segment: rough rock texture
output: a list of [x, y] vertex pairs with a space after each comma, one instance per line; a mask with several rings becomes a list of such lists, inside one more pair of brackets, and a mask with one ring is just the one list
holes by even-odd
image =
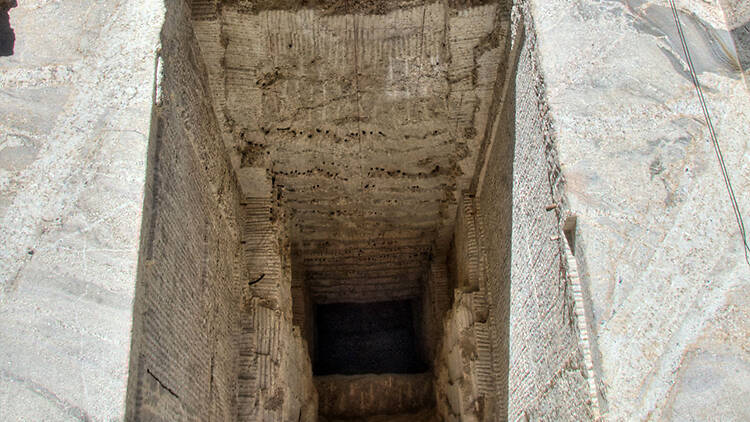
[[533, 22], [527, 8], [518, 8], [508, 64], [512, 71], [497, 84], [498, 101], [497, 114], [490, 128], [485, 160], [477, 174], [477, 192], [466, 195], [458, 213], [451, 262], [457, 291], [454, 306], [446, 321], [442, 346], [436, 365], [436, 387], [439, 413], [445, 420], [586, 420], [595, 417], [591, 386], [596, 383], [587, 343], [582, 342], [580, 327], [585, 327], [585, 313], [575, 313], [577, 299], [580, 307], [584, 298], [574, 296], [563, 259], [560, 206], [562, 182], [544, 95], [545, 88], [539, 71]]
[[746, 86], [750, 91], [750, 3], [740, 0], [720, 0], [719, 2], [724, 13], [727, 29], [731, 35], [736, 53], [737, 60], [745, 81]]
[[431, 373], [422, 374], [398, 374], [335, 375], [315, 377], [315, 383], [320, 399], [320, 416], [331, 419], [359, 419], [375, 415], [391, 415], [416, 412], [422, 409], [432, 408], [434, 404], [434, 397]]
[[318, 302], [390, 300], [417, 297], [433, 244], [450, 242], [457, 192], [466, 187], [473, 175], [499, 64], [504, 56], [504, 41], [508, 20], [507, 9], [502, 2], [470, 7], [435, 2], [400, 8], [381, 15], [330, 15], [320, 10], [267, 10], [246, 7], [248, 2], [224, 3], [218, 10], [205, 1], [193, 10], [202, 51], [209, 67], [214, 98], [225, 132], [225, 140], [239, 169], [249, 166], [267, 168], [282, 205], [290, 210], [291, 236], [304, 265], [312, 297]]
[[[590, 291], [593, 317], [592, 336], [600, 348], [602, 384], [606, 391], [609, 419], [740, 420], [748, 419], [749, 365], [746, 316], [750, 305], [746, 297], [749, 269], [744, 260], [740, 237], [692, 83], [689, 79], [670, 11], [660, 2], [550, 1], [531, 2], [537, 30], [540, 71], [545, 81], [570, 211], [577, 215], [576, 257], [584, 286]], [[729, 38], [717, 2], [678, 1], [686, 34], [741, 209], [750, 210], [750, 150], [746, 139], [750, 129], [750, 101], [738, 71], [727, 64], [726, 53], [712, 48], [705, 40]]]
[[443, 319], [451, 306], [451, 297], [452, 293], [446, 260], [438, 256], [432, 259], [429, 273], [425, 276], [425, 280], [422, 284], [421, 305], [418, 311], [419, 323], [417, 330], [423, 358], [428, 362], [434, 362], [443, 329]]
[[507, 366], [493, 368], [493, 342], [498, 334], [491, 331], [489, 318], [486, 264], [484, 250], [486, 246], [478, 222], [478, 212], [473, 196], [464, 194], [457, 215], [453, 246], [449, 254], [451, 265], [454, 290], [453, 306], [443, 319], [442, 336], [434, 363], [437, 409], [443, 420], [495, 420], [502, 417], [496, 410], [497, 395], [504, 394]]
[[189, 10], [184, 3], [177, 2], [168, 10], [162, 32], [162, 48], [158, 65], [160, 78], [157, 86], [149, 147], [149, 161], [136, 292], [126, 419], [131, 421], [152, 420], [232, 421], [236, 418], [237, 382], [237, 333], [240, 302], [239, 268], [241, 263], [239, 221], [239, 187], [222, 142], [196, 40], [189, 28]]
[[445, 319], [444, 333], [435, 365], [435, 384], [438, 415], [446, 422], [457, 421], [464, 421], [468, 422], [490, 420], [495, 415], [488, 415], [485, 420], [485, 405], [487, 398], [477, 385], [478, 354], [475, 329], [476, 318], [473, 310], [472, 295], [457, 293], [456, 301]]
[[[431, 374], [319, 378], [321, 414], [371, 421], [467, 420], [650, 420], [747, 420], [750, 391], [750, 289], [740, 240], [668, 3], [648, 0], [518, 0], [512, 14], [507, 1], [317, 0], [23, 1], [0, 0], [0, 327], [0, 420], [122, 420], [127, 374], [130, 370], [129, 420], [317, 421], [318, 399], [308, 354], [315, 341], [314, 303], [411, 299], [421, 352], [435, 363]], [[747, 215], [750, 201], [748, 6], [743, 0], [679, 0], [680, 16], [740, 205]], [[160, 28], [162, 53], [155, 64]]]
[[[519, 24], [516, 28], [517, 67], [512, 85], [512, 98], [507, 99], [514, 110], [501, 112], [497, 135], [510, 132], [514, 138], [512, 177], [512, 233], [510, 237], [510, 288], [492, 288], [493, 281], [504, 285], [503, 274], [489, 266], [489, 291], [509, 291], [508, 390], [508, 419], [587, 420], [593, 417], [582, 352], [573, 309], [575, 305], [563, 264], [560, 208], [548, 209], [560, 199], [560, 173], [545, 93], [545, 87], [539, 70], [533, 18], [522, 8], [519, 12]], [[498, 153], [490, 150], [488, 169], [479, 196], [482, 226], [490, 245], [488, 252], [492, 256], [499, 252], [507, 258], [507, 238], [500, 237], [496, 226], [503, 227], [502, 222], [507, 220], [507, 209], [492, 213], [492, 199], [507, 192], [508, 171], [495, 174], [493, 162], [508, 153], [511, 147], [503, 146], [501, 138], [494, 141]], [[493, 302], [490, 307], [490, 315], [497, 313], [499, 321], [503, 317], [502, 302]], [[502, 129], [504, 119], [508, 126]]]
[[74, 0], [61, 2], [26, 0], [10, 11], [10, 20], [16, 36], [14, 56], [0, 57], [0, 254], [0, 420], [118, 420], [123, 418], [139, 235], [145, 179], [146, 155], [154, 82], [154, 56], [162, 23], [164, 3], [160, 1], [91, 2]]
[[437, 416], [434, 409], [426, 409], [415, 413], [393, 414], [389, 414], [370, 416], [362, 418], [350, 419], [327, 419], [323, 417], [318, 418], [320, 422], [440, 422], [440, 420]]
[[314, 421], [317, 415], [317, 395], [312, 380], [312, 369], [307, 344], [302, 340], [300, 328], [293, 325], [292, 297], [292, 269], [289, 244], [283, 212], [274, 207], [274, 201], [267, 198], [243, 197], [241, 206], [242, 260], [243, 273], [248, 275], [242, 280], [243, 298], [242, 311], [240, 315], [240, 332], [237, 339], [239, 346], [237, 422], [268, 421]]

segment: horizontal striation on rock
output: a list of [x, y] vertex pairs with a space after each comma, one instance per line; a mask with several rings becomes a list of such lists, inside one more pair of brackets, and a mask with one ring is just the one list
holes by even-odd
[[[271, 10], [262, 3], [224, 2], [215, 20], [208, 19], [215, 3], [197, 0], [193, 12], [219, 120], [223, 122], [224, 138], [235, 166], [265, 168], [271, 176], [277, 203], [287, 211], [294, 253], [302, 257], [315, 300], [359, 300], [348, 292], [384, 285], [379, 295], [385, 300], [417, 294], [434, 244], [449, 243], [457, 205], [457, 193], [469, 186], [484, 132], [499, 66], [503, 59], [507, 21], [497, 19], [499, 5], [446, 4], [438, 3], [402, 8], [375, 15], [331, 13], [329, 9], [303, 9], [279, 3], [280, 10]], [[330, 240], [351, 242], [343, 247], [315, 244]], [[368, 246], [372, 242], [391, 242], [390, 247]], [[337, 269], [329, 278], [324, 273]]]
[[271, 220], [272, 216], [271, 212], [272, 206], [270, 200], [262, 199], [246, 199], [241, 207], [240, 226], [242, 233], [242, 246], [245, 253], [245, 260], [250, 276], [255, 278], [249, 282], [257, 280], [250, 288], [253, 295], [264, 299], [278, 306], [285, 301], [280, 288], [282, 273], [282, 264], [280, 256], [280, 247], [278, 237], [278, 229]]

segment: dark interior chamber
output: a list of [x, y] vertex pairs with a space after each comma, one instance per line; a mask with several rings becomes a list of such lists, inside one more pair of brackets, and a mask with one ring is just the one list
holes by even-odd
[[382, 302], [321, 304], [316, 305], [316, 331], [317, 337], [313, 373], [319, 375], [339, 374], [348, 375], [372, 373], [376, 374], [393, 373], [401, 374], [425, 372], [428, 368], [418, 353], [411, 300]]

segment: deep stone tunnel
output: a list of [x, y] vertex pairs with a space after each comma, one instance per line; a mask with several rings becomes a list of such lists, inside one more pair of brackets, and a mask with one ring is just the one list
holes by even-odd
[[[373, 9], [357, 2], [343, 9], [323, 4], [307, 10], [291, 4], [195, 1], [188, 7], [171, 9], [163, 33], [159, 86], [150, 145], [149, 176], [138, 284], [127, 410], [129, 419], [180, 418], [250, 420], [503, 420], [508, 413], [511, 223], [514, 204], [514, 171], [540, 183], [522, 200], [534, 207], [527, 214], [543, 232], [556, 232], [559, 218], [538, 205], [548, 201], [550, 167], [544, 155], [543, 119], [535, 92], [533, 67], [521, 76], [515, 69], [533, 58], [520, 37], [511, 50], [509, 6], [503, 2], [400, 4], [382, 1]], [[550, 260], [560, 259], [558, 244], [546, 244]], [[539, 280], [557, 280], [540, 261]], [[527, 115], [517, 136], [517, 106]], [[520, 135], [525, 147], [514, 149]]]

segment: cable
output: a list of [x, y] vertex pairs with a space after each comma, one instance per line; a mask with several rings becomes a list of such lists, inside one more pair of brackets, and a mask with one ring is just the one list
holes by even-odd
[[714, 149], [730, 199], [735, 217], [743, 243], [745, 259], [746, 263], [750, 266], [750, 249], [747, 238], [741, 211], [737, 202], [721, 150], [712, 121], [710, 117], [701, 86], [694, 67], [678, 13], [674, 0], [669, 0], [675, 23], [688, 66], [693, 83], [695, 87], [703, 114], [708, 127], [710, 136]]

